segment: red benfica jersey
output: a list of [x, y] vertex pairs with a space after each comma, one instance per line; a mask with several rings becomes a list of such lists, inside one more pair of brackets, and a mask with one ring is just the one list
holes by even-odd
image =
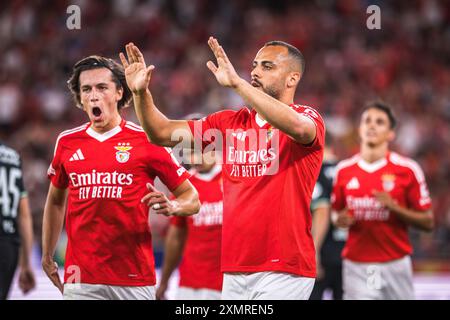
[[202, 140], [206, 151], [215, 148], [223, 151], [224, 213], [222, 247], [222, 272], [256, 272], [269, 271], [289, 273], [307, 277], [315, 277], [315, 251], [311, 233], [311, 224], [310, 203], [314, 185], [319, 173], [322, 161], [325, 130], [323, 120], [315, 110], [309, 107], [292, 105], [292, 109], [313, 121], [317, 129], [316, 138], [310, 146], [301, 145], [277, 129], [273, 128], [259, 117], [256, 112], [243, 108], [239, 111], [223, 111], [215, 113], [201, 120], [188, 122], [197, 144]]
[[68, 196], [66, 220], [66, 228], [68, 239], [65, 267], [65, 282], [78, 281], [82, 283], [128, 286], [146, 286], [155, 284], [154, 260], [149, 222], [148, 207], [139, 201], [147, 192], [146, 183], [152, 183], [157, 175], [172, 191], [190, 176], [186, 170], [178, 165], [167, 149], [153, 145], [148, 140], [142, 128], [130, 122], [123, 121], [119, 126], [103, 134], [97, 133], [87, 124], [61, 133], [57, 139], [54, 157], [48, 172], [49, 179], [54, 186], [61, 189], [68, 189]]
[[204, 288], [222, 291], [222, 274], [220, 270], [220, 263], [222, 228], [223, 200], [221, 170], [221, 166], [218, 165], [209, 172], [204, 174], [193, 171], [190, 180], [199, 193], [199, 197], [202, 205], [198, 214], [188, 217], [175, 217], [171, 218], [171, 224], [189, 229], [182, 260], [179, 267], [179, 273], [180, 277], [179, 284], [181, 286], [193, 288]]
[[413, 252], [408, 238], [407, 225], [398, 218], [379, 202], [375, 198], [372, 193], [373, 190], [388, 192], [401, 206], [420, 211], [430, 210], [431, 202], [423, 172], [416, 162], [392, 152], [387, 157], [372, 163], [368, 163], [361, 158], [359, 154], [349, 159], [339, 163], [333, 189], [332, 202], [333, 209], [340, 210], [347, 208], [356, 220], [349, 230], [349, 236], [342, 254], [347, 259], [358, 262], [384, 262], [398, 259]]

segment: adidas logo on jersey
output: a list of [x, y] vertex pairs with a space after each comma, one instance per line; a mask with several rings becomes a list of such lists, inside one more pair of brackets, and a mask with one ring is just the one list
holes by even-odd
[[82, 149], [78, 149], [71, 157], [69, 160], [70, 161], [74, 161], [83, 160], [85, 159], [83, 154], [81, 150]]
[[355, 177], [354, 177], [347, 183], [346, 188], [347, 190], [358, 189], [360, 188], [360, 185], [358, 179]]

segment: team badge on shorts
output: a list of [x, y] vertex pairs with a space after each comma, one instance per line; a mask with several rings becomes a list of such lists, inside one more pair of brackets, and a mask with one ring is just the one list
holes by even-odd
[[133, 148], [130, 145], [130, 143], [118, 143], [118, 145], [114, 147], [117, 151], [118, 150], [116, 153], [116, 160], [120, 163], [124, 163], [128, 161], [130, 157], [130, 152], [127, 152]]
[[395, 186], [395, 182], [396, 176], [393, 174], [383, 174], [381, 178], [382, 180], [382, 186], [384, 191], [389, 192], [393, 190]]

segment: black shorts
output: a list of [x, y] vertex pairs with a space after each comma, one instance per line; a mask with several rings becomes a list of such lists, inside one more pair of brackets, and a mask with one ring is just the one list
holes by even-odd
[[15, 242], [9, 240], [1, 239], [0, 237], [0, 300], [7, 300], [9, 290], [17, 267], [19, 254], [19, 250], [20, 246]]

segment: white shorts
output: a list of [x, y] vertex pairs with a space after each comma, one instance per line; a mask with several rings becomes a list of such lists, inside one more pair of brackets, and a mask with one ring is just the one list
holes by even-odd
[[227, 300], [308, 300], [313, 289], [315, 280], [314, 278], [301, 277], [292, 274], [272, 272], [260, 272], [256, 273], [225, 273], [223, 281], [222, 299]]
[[66, 283], [64, 286], [64, 291], [63, 296], [64, 300], [155, 300], [155, 286], [118, 286], [95, 284], [71, 283]]
[[344, 294], [343, 298], [346, 300], [414, 300], [413, 278], [412, 265], [410, 255], [403, 258], [384, 263], [361, 263], [355, 262], [345, 259], [343, 261], [343, 286]]
[[178, 288], [176, 295], [176, 300], [220, 300], [221, 298], [221, 291], [210, 289], [201, 288], [199, 289], [187, 287], [182, 287], [182, 286]]

